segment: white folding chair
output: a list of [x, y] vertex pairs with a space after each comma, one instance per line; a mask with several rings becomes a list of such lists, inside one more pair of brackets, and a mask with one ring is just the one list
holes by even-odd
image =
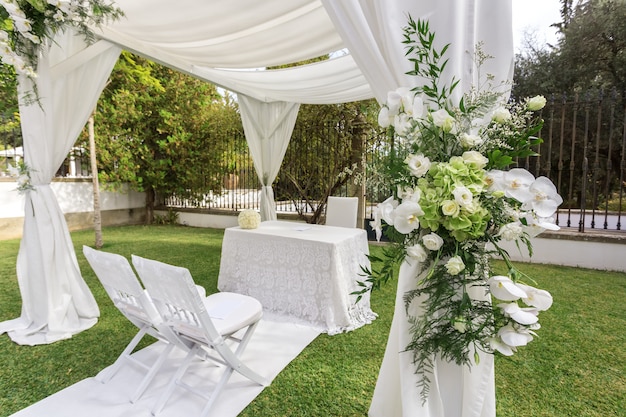
[[[107, 372], [98, 378], [102, 383], [108, 382], [120, 369], [124, 362], [130, 362], [148, 371], [129, 400], [133, 403], [139, 399], [158, 372], [170, 352], [176, 345], [188, 351], [193, 344], [177, 337], [168, 326], [163, 325], [161, 318], [149, 297], [142, 287], [130, 264], [126, 258], [120, 255], [96, 250], [83, 245], [83, 253], [114, 304], [123, 315], [140, 330], [133, 338]], [[167, 343], [153, 364], [147, 364], [132, 356], [133, 350], [145, 335], [150, 335]]]
[[326, 210], [326, 225], [353, 228], [357, 227], [358, 201], [358, 197], [341, 197], [329, 196], [328, 198]]
[[[249, 341], [262, 315], [262, 307], [259, 301], [251, 297], [235, 293], [221, 292], [210, 295], [203, 300], [194, 289], [194, 281], [188, 269], [170, 265], [132, 255], [132, 262], [163, 320], [178, 336], [196, 344], [190, 351], [174, 375], [152, 411], [154, 415], [161, 411], [178, 385], [208, 400], [200, 416], [207, 416], [212, 406], [234, 371], [263, 386], [267, 386], [269, 382], [244, 364], [240, 358]], [[215, 388], [209, 395], [204, 391], [182, 382], [182, 378], [194, 357], [214, 361], [224, 366], [224, 370]], [[236, 346], [234, 352], [230, 345]]]

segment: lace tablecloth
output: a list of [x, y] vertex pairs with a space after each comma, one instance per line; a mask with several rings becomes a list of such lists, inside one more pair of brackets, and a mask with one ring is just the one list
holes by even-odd
[[279, 221], [262, 222], [258, 229], [246, 230], [237, 227], [226, 229], [224, 234], [218, 287], [220, 291], [230, 291], [253, 296], [262, 303], [265, 313], [278, 318], [309, 325], [329, 334], [334, 334], [355, 329], [371, 322], [377, 316], [370, 308], [369, 293], [356, 304], [356, 296], [350, 294], [358, 288], [356, 281], [365, 279], [361, 274], [361, 265], [369, 268], [367, 236], [365, 230]]

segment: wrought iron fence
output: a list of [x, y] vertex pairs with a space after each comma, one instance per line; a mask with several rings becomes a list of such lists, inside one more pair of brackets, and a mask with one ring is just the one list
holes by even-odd
[[626, 112], [624, 96], [614, 91], [608, 94], [600, 91], [580, 94], [552, 96], [543, 111], [544, 126], [540, 134], [544, 141], [537, 149], [539, 156], [519, 161], [519, 165], [528, 169], [537, 176], [542, 175], [549, 177], [553, 181], [564, 200], [564, 204], [558, 214], [557, 222], [562, 227], [574, 228], [582, 232], [588, 230], [621, 230], [625, 202], [624, 188], [626, 177]]
[[[538, 156], [517, 161], [518, 165], [527, 169], [537, 176], [547, 176], [554, 182], [564, 201], [557, 219], [559, 226], [583, 232], [597, 230], [622, 230], [622, 221], [626, 204], [626, 96], [615, 91], [608, 93], [599, 91], [580, 94], [552, 95], [542, 113], [545, 122], [540, 134], [544, 142], [537, 147]], [[376, 173], [383, 171], [392, 144], [385, 133], [375, 129], [367, 130], [367, 139], [359, 144], [349, 126], [339, 122], [321, 126], [301, 126], [294, 133], [274, 187], [278, 212], [296, 212], [309, 216], [328, 193], [328, 186], [347, 167], [352, 170], [360, 155], [364, 154], [366, 183], [365, 196], [370, 206], [385, 199], [391, 191]], [[228, 159], [229, 169], [224, 177], [222, 191], [190, 190], [191, 198], [166, 197], [162, 201], [167, 207], [182, 208], [218, 209], [236, 211], [246, 208], [259, 208], [260, 184], [242, 131], [229, 133], [235, 138], [224, 153], [224, 158]], [[6, 175], [6, 169], [23, 157], [19, 129], [0, 131], [0, 176]], [[57, 176], [89, 176], [89, 162], [84, 149], [74, 148], [59, 170]], [[350, 192], [350, 181], [331, 191], [336, 195], [344, 195]]]

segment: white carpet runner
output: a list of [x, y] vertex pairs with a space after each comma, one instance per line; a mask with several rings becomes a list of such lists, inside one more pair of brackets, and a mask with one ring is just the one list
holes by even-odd
[[[87, 378], [12, 415], [12, 417], [150, 417], [152, 408], [169, 379], [184, 356], [184, 352], [175, 349], [157, 376], [140, 399], [134, 404], [129, 403], [129, 399], [143, 375], [143, 371], [131, 365], [124, 367], [108, 383], [103, 384], [92, 378]], [[259, 324], [242, 358], [249, 367], [271, 381], [310, 343], [318, 336], [319, 332], [309, 327], [289, 323], [270, 321], [264, 317]], [[237, 416], [264, 388], [234, 372], [227, 385], [212, 408], [210, 416], [223, 417]], [[204, 399], [183, 389], [177, 389], [158, 416], [163, 417], [193, 417], [199, 415], [206, 403]], [[206, 387], [207, 393], [211, 391], [220, 374], [215, 366], [196, 359], [182, 380], [190, 385]], [[154, 357], [163, 344], [158, 342], [134, 354], [147, 358]]]

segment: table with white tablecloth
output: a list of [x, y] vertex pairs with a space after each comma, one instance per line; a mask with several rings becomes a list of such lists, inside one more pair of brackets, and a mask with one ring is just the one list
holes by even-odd
[[282, 319], [310, 325], [325, 333], [334, 334], [355, 329], [371, 322], [377, 316], [370, 308], [369, 293], [356, 303], [357, 296], [350, 294], [359, 289], [357, 281], [364, 281], [362, 267], [369, 267], [367, 233], [361, 229], [314, 225], [283, 221], [265, 221], [256, 229], [227, 228], [224, 234], [218, 284], [219, 290], [241, 293], [255, 297], [262, 303], [265, 313]]

